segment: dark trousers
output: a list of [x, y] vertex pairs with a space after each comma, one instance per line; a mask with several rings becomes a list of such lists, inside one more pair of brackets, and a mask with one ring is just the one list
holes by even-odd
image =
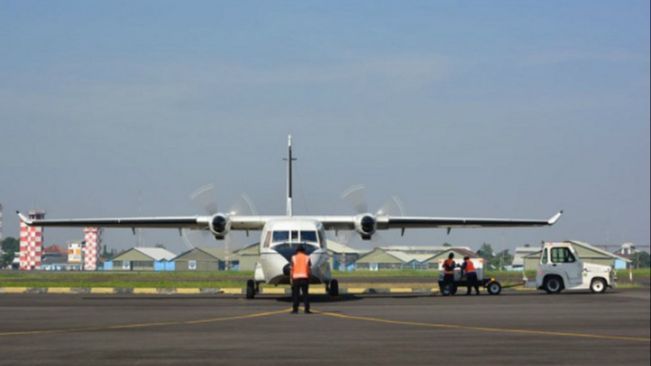
[[479, 294], [479, 286], [478, 282], [477, 275], [475, 272], [471, 272], [466, 274], [467, 282], [467, 294], [471, 294], [471, 288], [474, 287], [476, 294]]
[[454, 274], [452, 273], [446, 273], [445, 275], [444, 273], [443, 281], [444, 287], [450, 285], [454, 283]]
[[304, 307], [305, 311], [310, 311], [309, 298], [309, 279], [296, 279], [292, 281], [292, 293], [293, 307], [293, 311], [298, 311], [300, 294], [298, 293], [302, 293], [303, 297]]

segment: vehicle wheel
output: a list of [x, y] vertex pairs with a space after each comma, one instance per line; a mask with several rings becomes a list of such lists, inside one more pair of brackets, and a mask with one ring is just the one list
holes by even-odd
[[563, 286], [561, 278], [556, 276], [550, 276], [545, 279], [543, 286], [544, 290], [549, 294], [556, 294], [561, 292]]
[[328, 292], [330, 296], [334, 297], [339, 296], [339, 290], [338, 281], [335, 279], [334, 279], [330, 281], [329, 291]]
[[496, 281], [492, 281], [486, 286], [487, 290], [487, 292], [491, 295], [498, 295], [501, 293], [502, 287], [500, 283]]
[[606, 282], [604, 279], [600, 278], [596, 278], [594, 279], [593, 279], [590, 286], [590, 290], [594, 293], [603, 293], [605, 292], [607, 287]]
[[246, 294], [246, 298], [249, 299], [253, 299], [255, 296], [256, 288], [255, 283], [253, 280], [249, 280], [247, 281]]

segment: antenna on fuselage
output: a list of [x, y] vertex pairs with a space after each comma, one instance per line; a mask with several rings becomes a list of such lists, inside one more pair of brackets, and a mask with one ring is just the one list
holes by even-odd
[[293, 190], [292, 183], [292, 162], [298, 159], [292, 157], [292, 142], [291, 135], [288, 135], [288, 158], [282, 160], [288, 161], [287, 178], [287, 194], [286, 213], [288, 216], [292, 216], [292, 195], [293, 197], [292, 188]]

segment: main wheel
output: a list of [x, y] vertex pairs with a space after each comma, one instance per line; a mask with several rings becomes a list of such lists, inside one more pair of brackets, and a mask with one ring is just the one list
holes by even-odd
[[590, 290], [594, 293], [603, 293], [606, 291], [607, 285], [605, 280], [601, 278], [597, 278], [593, 279], [590, 286]]
[[501, 293], [502, 287], [500, 283], [496, 281], [492, 281], [486, 286], [487, 292], [491, 295], [498, 295]]
[[544, 290], [549, 294], [556, 294], [560, 293], [563, 287], [562, 279], [560, 277], [556, 276], [550, 276], [545, 279], [543, 286]]
[[330, 296], [334, 297], [339, 296], [339, 290], [338, 281], [335, 279], [334, 279], [330, 281], [329, 290], [328, 292]]
[[255, 296], [256, 290], [256, 286], [254, 280], [250, 279], [251, 280], [247, 280], [246, 294], [246, 298], [249, 299], [253, 299]]

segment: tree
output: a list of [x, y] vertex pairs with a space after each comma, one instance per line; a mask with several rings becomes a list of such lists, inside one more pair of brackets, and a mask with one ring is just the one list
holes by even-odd
[[513, 260], [513, 256], [509, 253], [509, 250], [503, 250], [496, 254], [491, 264], [496, 268], [500, 270], [504, 270], [506, 266], [511, 264]]
[[487, 243], [483, 243], [477, 253], [484, 261], [490, 269], [495, 269], [502, 270], [508, 265], [512, 264], [513, 257], [508, 250], [504, 250], [499, 252], [500, 253], [495, 253], [493, 249], [491, 244]]
[[479, 250], [478, 249], [477, 253], [480, 257], [484, 259], [484, 261], [488, 263], [489, 262], [494, 258], [495, 254], [491, 245], [491, 244], [487, 243], [483, 243]]
[[644, 251], [639, 251], [634, 253], [631, 257], [631, 264], [633, 268], [649, 268], [651, 265], [651, 261], [650, 254]]
[[20, 246], [20, 242], [16, 238], [10, 237], [6, 237], [8, 238], [3, 239], [1, 243], [1, 248], [4, 253], [0, 259], [0, 267], [6, 267], [12, 264], [15, 254], [15, 253], [19, 251]]

